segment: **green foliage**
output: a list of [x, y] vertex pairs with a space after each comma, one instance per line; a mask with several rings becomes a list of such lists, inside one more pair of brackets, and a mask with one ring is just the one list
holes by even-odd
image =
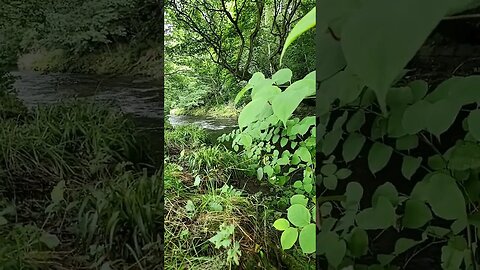
[[207, 134], [204, 129], [203, 129], [197, 125], [192, 124], [188, 125], [185, 125], [173, 128], [167, 128], [164, 137], [164, 144], [167, 150], [167, 154], [171, 154], [171, 152], [178, 152], [184, 149], [190, 149], [198, 147], [207, 143]]
[[91, 189], [81, 201], [78, 210], [78, 219], [75, 231], [80, 241], [85, 248], [98, 250], [93, 255], [98, 259], [95, 263], [100, 264], [105, 261], [119, 259], [134, 262], [141, 258], [143, 267], [158, 264], [162, 258], [157, 255], [159, 251], [163, 232], [163, 187], [161, 174], [149, 176], [145, 173], [141, 174], [127, 171], [110, 180], [102, 189]]
[[[421, 80], [407, 82], [405, 67], [441, 20], [453, 10], [465, 10], [467, 1], [374, 1], [352, 2], [343, 6], [327, 0], [319, 11], [321, 19], [319, 23], [320, 35], [319, 69], [324, 73], [320, 78], [318, 115], [319, 151], [325, 161], [321, 169], [320, 186], [329, 196], [320, 196], [319, 212], [321, 229], [317, 237], [319, 252], [332, 269], [375, 267], [382, 269], [411, 267], [409, 263], [421, 244], [430, 245], [435, 242], [443, 245], [440, 261], [443, 269], [475, 269], [478, 265], [478, 256], [475, 251], [478, 241], [474, 236], [478, 225], [474, 220], [478, 198], [470, 196], [478, 191], [479, 145], [477, 126], [477, 109], [480, 98], [478, 90], [480, 86], [478, 76], [452, 77], [434, 87]], [[394, 250], [378, 254], [370, 248], [377, 243], [377, 229], [397, 232]], [[361, 174], [343, 174], [346, 189], [338, 188], [338, 176], [332, 174], [355, 164], [367, 164], [371, 176], [384, 183], [374, 187], [357, 166], [352, 170]], [[393, 179], [403, 176], [405, 181], [410, 180], [413, 186], [412, 191], [394, 186]], [[407, 229], [417, 230], [421, 238], [402, 238]], [[399, 256], [408, 256], [406, 264], [399, 265]], [[399, 157], [402, 166], [392, 165], [394, 157]], [[363, 198], [366, 189], [371, 196]], [[464, 132], [457, 125], [463, 122]], [[387, 169], [392, 172], [386, 176], [383, 172]], [[454, 136], [456, 141], [449, 140], [448, 136]], [[333, 213], [333, 206], [339, 212]]]
[[67, 102], [67, 103], [49, 107], [41, 107], [34, 111], [23, 124], [18, 124], [12, 121], [1, 121], [2, 130], [0, 136], [1, 143], [0, 148], [0, 170], [10, 176], [5, 180], [11, 179], [10, 184], [17, 177], [24, 177], [30, 174], [47, 177], [62, 177], [70, 175], [93, 175], [109, 169], [116, 163], [129, 157], [133, 161], [147, 160], [138, 139], [132, 122], [116, 112], [95, 104], [82, 102]]
[[[316, 229], [314, 221], [316, 216], [311, 214], [314, 208], [309, 201], [309, 197], [315, 205], [315, 188], [314, 184], [315, 160], [315, 140], [316, 136], [315, 117], [307, 116], [302, 119], [292, 116], [297, 108], [304, 99], [315, 94], [315, 72], [310, 73], [302, 79], [292, 83], [292, 71], [288, 69], [280, 69], [269, 80], [260, 72], [255, 73], [244, 88], [237, 94], [236, 101], [237, 103], [247, 91], [251, 89], [251, 101], [244, 107], [239, 116], [238, 121], [240, 129], [221, 137], [220, 140], [232, 140], [232, 147], [238, 152], [241, 146], [244, 155], [261, 160], [260, 166], [257, 170], [257, 176], [259, 180], [266, 178], [271, 184], [283, 186], [290, 182], [294, 182], [291, 188], [295, 190], [296, 195], [291, 196], [290, 201], [291, 205], [287, 210], [287, 219], [283, 218], [278, 219], [272, 224], [276, 229], [282, 231], [281, 240], [281, 245], [284, 250], [292, 248], [298, 240], [303, 253], [310, 254], [315, 253], [315, 245], [314, 236]], [[296, 37], [316, 24], [310, 20], [314, 13], [309, 13], [292, 32], [284, 48], [284, 51]], [[329, 175], [326, 179], [336, 178], [334, 169], [323, 170]], [[346, 172], [340, 172], [339, 176], [344, 177]], [[286, 88], [282, 92], [281, 87]]]

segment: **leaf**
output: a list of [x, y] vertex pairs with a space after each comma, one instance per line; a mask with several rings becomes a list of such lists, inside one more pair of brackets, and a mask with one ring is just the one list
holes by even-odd
[[261, 167], [257, 169], [257, 179], [260, 180], [263, 178], [263, 168]]
[[362, 135], [358, 133], [351, 133], [347, 138], [343, 144], [342, 152], [342, 156], [345, 162], [349, 162], [355, 159], [358, 155], [363, 147], [364, 144], [366, 140], [366, 138]]
[[254, 122], [258, 120], [258, 116], [262, 114], [269, 106], [266, 99], [255, 99], [257, 100], [253, 100], [246, 105], [242, 110], [239, 115], [238, 119], [238, 123], [240, 128], [243, 128]]
[[361, 185], [357, 182], [349, 182], [346, 188], [345, 197], [346, 195], [346, 200], [347, 202], [351, 202], [358, 203], [361, 199], [363, 195], [363, 189]]
[[406, 109], [403, 115], [402, 121], [402, 125], [404, 129], [407, 133], [412, 135], [417, 133], [426, 128], [427, 124], [427, 118], [429, 110], [430, 103], [424, 100], [420, 100], [406, 108]]
[[359, 130], [363, 125], [365, 122], [365, 114], [363, 111], [359, 110], [353, 115], [347, 123], [346, 126], [346, 130], [351, 133], [351, 132]]
[[195, 178], [194, 183], [193, 185], [197, 187], [198, 186], [200, 185], [201, 181], [200, 175], [199, 177], [198, 174]]
[[65, 182], [66, 181], [62, 180], [54, 187], [51, 193], [51, 197], [52, 201], [54, 204], [58, 204], [62, 201], [64, 200], [64, 196]]
[[373, 89], [377, 96], [382, 112], [386, 113], [386, 94], [392, 83], [422, 45], [433, 30], [447, 13], [450, 7], [450, 0], [428, 0], [424, 1], [410, 0], [399, 1], [393, 0], [374, 0], [366, 1], [364, 6], [349, 19], [343, 27], [341, 44], [349, 67], [362, 78], [366, 85]]
[[299, 235], [299, 243], [303, 253], [310, 254], [315, 252], [316, 250], [316, 225], [314, 224], [309, 224], [302, 229]]
[[287, 49], [291, 44], [294, 41], [302, 34], [315, 26], [316, 20], [316, 7], [315, 7], [309, 11], [294, 27], [290, 32], [287, 37], [280, 57], [280, 65], [281, 65], [283, 58], [284, 55]]
[[291, 249], [297, 240], [298, 236], [298, 230], [295, 228], [290, 227], [283, 231], [283, 232], [281, 236], [281, 245], [283, 250]]
[[324, 175], [327, 176], [335, 174], [335, 173], [337, 170], [337, 165], [333, 164], [325, 164], [320, 168], [320, 172]]
[[290, 69], [286, 68], [285, 68], [277, 71], [272, 77], [272, 79], [277, 85], [281, 85], [287, 82], [290, 82], [292, 77], [292, 72]]
[[300, 157], [301, 160], [308, 163], [312, 162], [312, 158], [310, 153], [308, 149], [307, 148], [302, 146], [296, 150], [294, 154]]
[[399, 150], [409, 150], [417, 147], [418, 145], [418, 136], [416, 135], [408, 135], [401, 137], [396, 140], [396, 149]]
[[394, 255], [398, 255], [397, 256], [411, 248], [417, 245], [423, 241], [416, 241], [411, 239], [405, 238], [400, 238], [396, 241], [394, 251]]
[[342, 262], [344, 257], [345, 257], [346, 251], [346, 244], [344, 240], [336, 238], [335, 241], [330, 242], [326, 242], [325, 245], [327, 246], [326, 251], [326, 257], [329, 263], [336, 268]]
[[420, 157], [415, 158], [415, 157], [408, 156], [404, 156], [403, 159], [401, 171], [403, 176], [409, 180], [410, 180], [412, 176], [413, 176], [420, 166], [422, 161], [422, 158]]
[[45, 244], [49, 249], [53, 249], [57, 247], [60, 243], [60, 241], [57, 236], [44, 232], [39, 239], [39, 241]]
[[280, 141], [280, 144], [282, 148], [286, 146], [285, 145], [288, 143], [288, 139], [284, 137], [282, 137]]
[[427, 94], [428, 90], [428, 84], [426, 81], [420, 80], [416, 80], [411, 82], [407, 85], [410, 87], [414, 100], [417, 101], [421, 99]]
[[432, 219], [432, 215], [430, 210], [428, 206], [422, 201], [415, 199], [408, 199], [405, 205], [405, 213], [402, 221], [404, 227], [415, 229], [419, 228], [423, 226]]
[[292, 114], [302, 101], [305, 98], [309, 96], [315, 95], [316, 88], [316, 84], [315, 77], [311, 75], [316, 73], [312, 72], [307, 75], [301, 80], [297, 81], [292, 84], [284, 91], [278, 94], [274, 97], [272, 101], [272, 105], [273, 113], [286, 125], [287, 120], [291, 117]]
[[316, 32], [317, 42], [317, 56], [319, 60], [317, 62], [317, 71], [319, 76], [318, 80], [322, 81], [330, 77], [342, 69], [346, 64], [340, 44], [338, 41], [334, 40], [330, 34], [326, 33]]
[[309, 224], [311, 216], [310, 213], [306, 207], [302, 205], [296, 204], [290, 206], [287, 210], [287, 216], [289, 221], [294, 225], [298, 227], [303, 227]]
[[[428, 180], [428, 197], [427, 201], [436, 215], [447, 220], [453, 220], [462, 218], [466, 218], [466, 210], [465, 199], [454, 178], [442, 173], [434, 173]], [[448, 199], [444, 198], [448, 193]]]
[[448, 130], [455, 120], [461, 108], [460, 104], [453, 103], [449, 100], [441, 100], [435, 103], [434, 103], [429, 107], [427, 115], [427, 130], [438, 137], [443, 133]]
[[262, 72], [257, 72], [255, 73], [254, 73], [246, 86], [239, 92], [235, 98], [234, 102], [235, 106], [245, 94], [247, 91], [251, 89], [260, 82], [266, 79]]
[[326, 176], [323, 180], [323, 185], [324, 185], [326, 189], [333, 190], [335, 190], [337, 186], [338, 182], [338, 180], [336, 176], [334, 175], [328, 175], [330, 176]]
[[369, 152], [368, 157], [368, 166], [371, 172], [374, 174], [382, 169], [386, 166], [389, 161], [390, 158], [393, 151], [391, 147], [384, 144], [383, 143], [375, 142], [372, 146]]
[[453, 170], [457, 170], [461, 171], [469, 169], [475, 169], [480, 168], [480, 144], [468, 142], [464, 142], [454, 147], [448, 160], [448, 167]]
[[280, 230], [278, 231], [283, 231], [290, 227], [290, 224], [288, 220], [283, 218], [280, 218], [275, 221], [273, 225], [275, 229]]
[[336, 129], [332, 131], [325, 135], [322, 145], [321, 144], [323, 154], [326, 155], [330, 155], [336, 148], [339, 142], [342, 138], [342, 133], [343, 133], [341, 129]]
[[352, 171], [346, 168], [342, 168], [338, 170], [335, 175], [336, 175], [338, 179], [345, 179], [349, 177], [352, 173]]
[[480, 109], [479, 111], [478, 109], [471, 112], [467, 119], [469, 130], [469, 131], [472, 135], [477, 141], [480, 141]]
[[350, 250], [353, 256], [358, 257], [365, 255], [368, 249], [368, 236], [366, 231], [360, 228], [354, 228], [351, 236], [348, 243], [349, 250]]
[[398, 193], [395, 187], [392, 183], [388, 182], [387, 182], [377, 187], [372, 197], [372, 204], [373, 206], [377, 205], [379, 198], [383, 197], [388, 199], [393, 206], [396, 206], [399, 202]]
[[308, 202], [308, 197], [307, 199], [304, 195], [298, 194], [294, 195], [290, 198], [290, 203], [291, 205], [298, 204], [306, 207]]
[[377, 201], [376, 205], [371, 208], [365, 209], [358, 213], [356, 217], [357, 222], [359, 227], [367, 230], [384, 229], [395, 225], [396, 221], [395, 209], [391, 203], [386, 197], [380, 196]]

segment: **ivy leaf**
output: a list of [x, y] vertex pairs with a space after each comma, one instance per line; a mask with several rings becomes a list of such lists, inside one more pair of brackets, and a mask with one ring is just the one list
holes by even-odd
[[280, 230], [278, 231], [283, 231], [290, 227], [290, 224], [288, 220], [283, 218], [280, 218], [275, 221], [273, 225], [275, 229]]
[[383, 143], [375, 142], [372, 146], [369, 152], [368, 157], [368, 166], [371, 172], [374, 174], [382, 169], [386, 166], [389, 161], [390, 158], [393, 151], [391, 147], [384, 144]]
[[277, 71], [272, 77], [272, 79], [277, 85], [281, 85], [287, 82], [290, 82], [292, 77], [292, 72], [290, 69], [286, 68], [285, 68]]
[[365, 2], [364, 6], [349, 19], [343, 27], [341, 44], [349, 67], [364, 80], [365, 84], [374, 90], [377, 96], [382, 112], [386, 113], [386, 94], [392, 83], [422, 45], [433, 30], [446, 14], [451, 6], [450, 1], [446, 0], [429, 0], [425, 1], [409, 0], [400, 1], [390, 0], [374, 0]]
[[347, 138], [343, 144], [342, 152], [342, 156], [345, 162], [349, 162], [355, 159], [361, 151], [366, 140], [366, 138], [362, 135], [358, 133], [351, 133]]
[[428, 206], [422, 201], [415, 199], [409, 199], [405, 205], [405, 213], [403, 219], [403, 226], [414, 229], [420, 228], [433, 218], [430, 210]]
[[316, 225], [314, 224], [309, 224], [302, 229], [299, 235], [299, 243], [303, 253], [310, 254], [315, 252], [316, 250]]
[[401, 171], [404, 177], [410, 180], [411, 178], [421, 165], [422, 159], [421, 157], [417, 157], [417, 158], [409, 156], [404, 156], [403, 159]]
[[306, 207], [302, 205], [296, 204], [290, 206], [287, 210], [287, 216], [289, 221], [294, 225], [298, 227], [303, 227], [309, 224], [311, 216], [310, 213]]
[[295, 228], [290, 227], [283, 231], [283, 232], [281, 236], [281, 245], [283, 250], [291, 249], [297, 240], [298, 236], [298, 230]]
[[480, 141], [480, 109], [479, 111], [478, 109], [471, 112], [467, 119], [468, 123], [469, 131], [472, 135], [477, 141]]

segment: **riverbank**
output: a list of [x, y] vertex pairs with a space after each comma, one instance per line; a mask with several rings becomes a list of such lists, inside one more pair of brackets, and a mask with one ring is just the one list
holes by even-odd
[[279, 202], [274, 188], [267, 183], [258, 181], [257, 172], [258, 160], [235, 153], [216, 141], [210, 140], [208, 132], [195, 124], [174, 127], [166, 125], [165, 138], [165, 159], [166, 163], [164, 176], [165, 192], [165, 269], [246, 269], [315, 269], [313, 265], [297, 250], [284, 252], [280, 248], [280, 239], [274, 228], [269, 225], [274, 221]]
[[163, 222], [163, 182], [160, 169], [154, 165], [152, 148], [138, 131], [131, 119], [107, 104], [76, 101], [40, 106], [30, 112], [13, 94], [0, 89], [0, 155], [0, 242], [2, 246], [0, 253], [0, 265], [5, 269], [77, 269], [84, 268], [117, 269], [128, 268], [163, 269]]
[[198, 107], [190, 109], [180, 108], [175, 108], [170, 110], [170, 114], [172, 115], [195, 116], [202, 117], [225, 118], [234, 118], [238, 117], [239, 113], [240, 113], [241, 109], [235, 107], [233, 103], [228, 104], [214, 105]]
[[149, 49], [142, 49], [125, 44], [121, 44], [105, 48], [101, 50], [81, 55], [72, 54], [60, 49], [54, 50], [49, 50], [41, 49], [19, 56], [17, 63], [18, 69], [22, 71], [38, 71], [47, 73], [54, 72], [66, 72], [90, 74], [101, 74], [128, 75], [143, 76], [158, 79], [163, 76], [162, 57], [162, 45], [158, 44], [152, 44]]

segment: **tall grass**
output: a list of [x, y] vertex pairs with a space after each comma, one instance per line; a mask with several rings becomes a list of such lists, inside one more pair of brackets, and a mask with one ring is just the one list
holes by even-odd
[[9, 176], [8, 180], [17, 181], [25, 177], [40, 181], [47, 178], [52, 179], [64, 178], [68, 176], [82, 178], [108, 171], [117, 163], [124, 160], [128, 160], [138, 162], [151, 160], [146, 153], [132, 122], [118, 112], [94, 103], [82, 101], [74, 101], [52, 106], [39, 107], [30, 114], [30, 120], [21, 124], [11, 121], [0, 121], [0, 171]]

